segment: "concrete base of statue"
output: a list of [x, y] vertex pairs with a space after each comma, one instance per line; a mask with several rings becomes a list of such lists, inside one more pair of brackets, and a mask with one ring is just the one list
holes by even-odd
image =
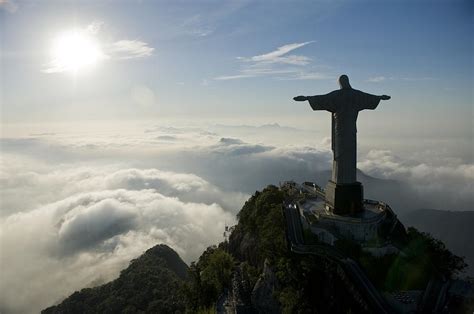
[[346, 215], [355, 214], [360, 212], [364, 210], [363, 203], [363, 187], [361, 183], [357, 182], [349, 184], [337, 184], [332, 181], [328, 181], [325, 191], [326, 199], [326, 203], [331, 209], [334, 214], [341, 215]]

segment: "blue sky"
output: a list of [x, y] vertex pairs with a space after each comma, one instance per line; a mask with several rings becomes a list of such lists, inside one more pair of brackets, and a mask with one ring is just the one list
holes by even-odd
[[[308, 95], [325, 93], [337, 88], [336, 79], [340, 74], [348, 73], [353, 87], [376, 94], [390, 94], [392, 98], [375, 117], [379, 119], [411, 119], [414, 128], [417, 115], [438, 125], [441, 120], [464, 135], [472, 131], [472, 20], [473, 6], [471, 1], [121, 1], [3, 1], [1, 14], [2, 72], [2, 103], [3, 123], [104, 119], [132, 119], [183, 116], [208, 118], [221, 117], [257, 117], [278, 120], [285, 116], [308, 117], [308, 106], [291, 102], [291, 97], [300, 94]], [[50, 57], [51, 39], [62, 31], [73, 28], [85, 29], [92, 25], [98, 26], [94, 36], [103, 47], [124, 40], [140, 42], [153, 51], [143, 56], [124, 59], [112, 57], [102, 61], [89, 71], [74, 76], [69, 73], [42, 73]], [[257, 61], [259, 57], [291, 44], [303, 44], [276, 59]], [[145, 105], [137, 105], [136, 92], [144, 94]]]

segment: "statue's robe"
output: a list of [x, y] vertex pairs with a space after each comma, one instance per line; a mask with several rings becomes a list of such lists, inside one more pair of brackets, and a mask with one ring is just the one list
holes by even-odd
[[356, 134], [357, 132], [356, 123], [359, 111], [366, 109], [375, 109], [378, 105], [380, 101], [380, 97], [349, 88], [345, 88], [323, 95], [317, 95], [308, 97], [309, 102], [313, 110], [326, 110], [332, 113], [332, 139], [333, 161], [332, 181], [338, 184], [350, 184], [356, 182], [357, 140]]

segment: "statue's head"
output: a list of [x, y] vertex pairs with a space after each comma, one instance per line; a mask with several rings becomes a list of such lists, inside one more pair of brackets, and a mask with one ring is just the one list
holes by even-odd
[[339, 78], [339, 84], [341, 89], [350, 89], [351, 87], [349, 81], [349, 79], [347, 75], [341, 75]]

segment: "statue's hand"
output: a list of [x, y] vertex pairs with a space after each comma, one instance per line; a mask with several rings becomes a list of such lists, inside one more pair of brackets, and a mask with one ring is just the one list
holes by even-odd
[[304, 96], [299, 96], [292, 98], [296, 101], [304, 101], [308, 100], [308, 97]]
[[382, 100], [387, 100], [391, 99], [391, 97], [387, 95], [383, 95], [379, 98]]

